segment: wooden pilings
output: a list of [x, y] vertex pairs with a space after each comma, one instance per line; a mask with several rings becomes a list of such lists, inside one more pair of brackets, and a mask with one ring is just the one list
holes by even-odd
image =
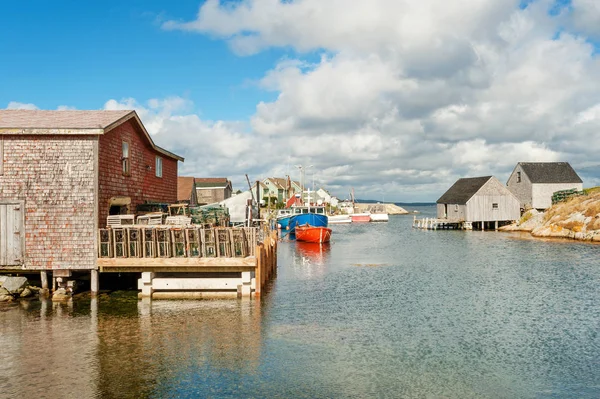
[[259, 296], [263, 293], [266, 282], [272, 278], [276, 272], [277, 266], [277, 231], [270, 231], [264, 241], [260, 243], [256, 246], [256, 260], [255, 283], [255, 295]]

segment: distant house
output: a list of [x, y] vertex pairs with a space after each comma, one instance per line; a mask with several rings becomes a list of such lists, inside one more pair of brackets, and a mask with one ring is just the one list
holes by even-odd
[[197, 197], [196, 186], [194, 177], [185, 177], [179, 176], [177, 182], [177, 203], [186, 203], [191, 206], [195, 206], [198, 204]]
[[226, 178], [195, 178], [195, 182], [198, 205], [204, 205], [219, 202], [232, 196], [232, 183]]
[[524, 210], [535, 208], [541, 210], [549, 208], [552, 204], [552, 196], [554, 192], [564, 190], [575, 189], [579, 191], [583, 190], [583, 182], [568, 162], [520, 162], [516, 166], [507, 182], [507, 188], [520, 200], [520, 208]]
[[263, 180], [264, 187], [268, 190], [263, 193], [265, 197], [273, 197], [277, 198], [277, 202], [284, 202], [296, 193], [298, 193], [301, 191], [301, 187], [299, 183], [292, 180], [288, 178], [281, 178], [271, 177]]
[[493, 227], [520, 219], [519, 200], [496, 178], [492, 176], [470, 178], [461, 178], [437, 200], [437, 218], [446, 219], [450, 222], [465, 222], [474, 224], [473, 228], [484, 228], [494, 223]]

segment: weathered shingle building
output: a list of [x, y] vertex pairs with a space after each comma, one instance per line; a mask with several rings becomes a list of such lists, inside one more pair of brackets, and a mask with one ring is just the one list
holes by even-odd
[[583, 189], [583, 182], [568, 162], [520, 162], [516, 166], [507, 182], [508, 189], [519, 199], [521, 209], [525, 210], [533, 208], [542, 210], [549, 208], [552, 204], [552, 196], [554, 192], [573, 189], [580, 191]]
[[177, 198], [177, 167], [182, 158], [155, 145], [135, 111], [74, 111], [0, 110], [0, 269], [51, 270], [96, 270], [98, 228], [106, 225], [108, 214], [133, 213], [138, 205], [148, 202], [175, 202]]
[[494, 222], [495, 228], [499, 222], [511, 222], [520, 218], [519, 201], [499, 180], [492, 176], [483, 176], [485, 177], [463, 178], [456, 181], [452, 187], [437, 200], [437, 218], [446, 219], [450, 222], [457, 222], [478, 223], [480, 228], [484, 227], [486, 222]]
[[177, 180], [177, 201], [180, 203], [186, 203], [191, 206], [195, 206], [198, 204], [196, 186], [194, 177], [187, 177], [179, 176]]
[[198, 205], [204, 205], [219, 202], [231, 197], [232, 193], [232, 183], [226, 178], [195, 178], [195, 184], [196, 188]]

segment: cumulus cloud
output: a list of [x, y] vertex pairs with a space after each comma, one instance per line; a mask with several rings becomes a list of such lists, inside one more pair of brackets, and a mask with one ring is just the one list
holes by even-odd
[[493, 0], [427, 0], [415, 1], [393, 0], [244, 0], [236, 2], [207, 0], [188, 21], [167, 21], [162, 28], [195, 32], [227, 41], [233, 51], [243, 57], [275, 47], [283, 56], [259, 81], [259, 88], [276, 93], [276, 99], [257, 103], [255, 113], [243, 121], [216, 121], [200, 118], [192, 102], [177, 96], [140, 102], [134, 99], [108, 100], [105, 109], [136, 109], [158, 144], [187, 158], [180, 173], [201, 176], [229, 176], [239, 188], [245, 187], [245, 172], [253, 179], [289, 173], [298, 180], [297, 164], [313, 165], [306, 176], [343, 197], [353, 186], [357, 196], [411, 201], [436, 200], [458, 177], [494, 175], [505, 181], [518, 161], [570, 161], [576, 169], [582, 168], [585, 186], [600, 185], [600, 80], [599, 48], [593, 44], [600, 31], [598, 4], [593, 0], [573, 0], [566, 6], [552, 0], [531, 1], [524, 8], [519, 1]]
[[[353, 185], [366, 192], [394, 191], [396, 199], [434, 199], [458, 177], [493, 174], [504, 180], [519, 161], [568, 161], [592, 171], [600, 145], [600, 59], [592, 40], [600, 31], [600, 5], [594, 0], [573, 0], [570, 5], [548, 0], [533, 1], [523, 7], [519, 1], [427, 0], [416, 2], [389, 0], [349, 1], [341, 0], [304, 0], [300, 1], [246, 0], [237, 3], [207, 0], [192, 21], [169, 21], [162, 27], [208, 34], [227, 41], [234, 52], [245, 56], [270, 48], [293, 49], [294, 60], [288, 57], [266, 72], [260, 83], [264, 89], [278, 92], [277, 100], [259, 103], [250, 121], [253, 134], [285, 150], [294, 159], [308, 157], [321, 165], [325, 181], [341, 188]], [[309, 63], [306, 52], [323, 52], [320, 61]], [[587, 174], [586, 186], [600, 184], [599, 175]]]
[[14, 101], [10, 101], [12, 102], [9, 102], [6, 108], [7, 109], [14, 109], [33, 110], [37, 110], [38, 108], [37, 106], [31, 103], [23, 103]]

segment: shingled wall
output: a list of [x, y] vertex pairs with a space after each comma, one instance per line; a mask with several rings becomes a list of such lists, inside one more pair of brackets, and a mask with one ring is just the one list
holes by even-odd
[[0, 176], [0, 200], [22, 200], [25, 204], [25, 247], [24, 268], [29, 269], [96, 269], [95, 169], [95, 148], [97, 144], [97, 136], [37, 136], [15, 135], [3, 137], [4, 153], [4, 165], [3, 172]]
[[[154, 150], [137, 124], [130, 120], [103, 134], [99, 139], [99, 223], [101, 227], [105, 226], [109, 210], [109, 203], [111, 197], [131, 197], [130, 211], [135, 213], [136, 205], [148, 202], [177, 203], [177, 160], [169, 158]], [[130, 162], [130, 175], [124, 175], [122, 171], [122, 145], [123, 141], [129, 142]], [[156, 177], [155, 162], [155, 156], [161, 156], [163, 165], [162, 177]]]

